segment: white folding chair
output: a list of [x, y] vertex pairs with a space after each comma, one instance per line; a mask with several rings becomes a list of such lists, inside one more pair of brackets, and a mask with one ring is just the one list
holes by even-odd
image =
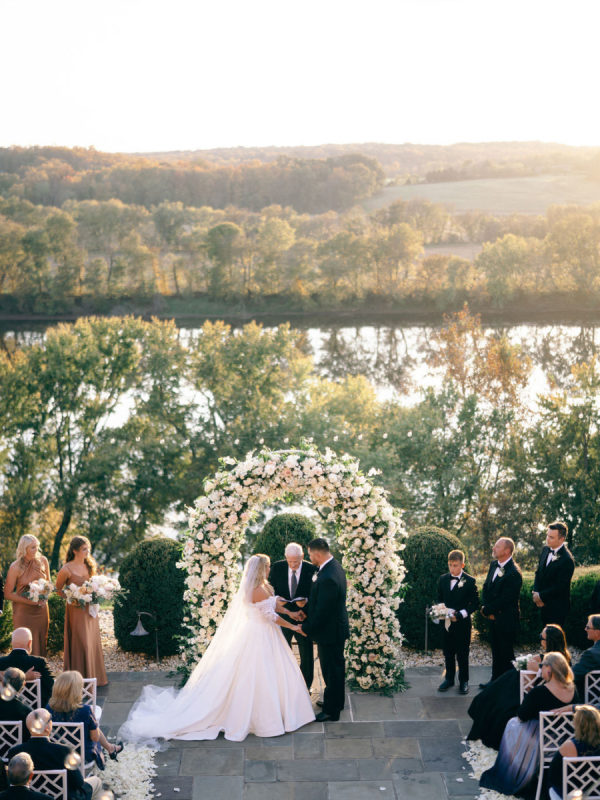
[[87, 770], [89, 772], [95, 768], [95, 762], [91, 762], [85, 763], [85, 744], [84, 739], [85, 735], [84, 722], [53, 722], [51, 736], [51, 740], [67, 746], [79, 754], [81, 761], [81, 770], [84, 778]]
[[23, 687], [18, 694], [20, 700], [34, 710], [41, 708], [41, 680], [39, 678], [28, 681], [26, 681]]
[[83, 697], [82, 699], [83, 703], [91, 706], [97, 721], [101, 720], [102, 712], [102, 708], [97, 705], [97, 678], [83, 678]]
[[11, 747], [22, 743], [23, 725], [23, 721], [2, 721], [0, 724], [0, 759], [4, 761], [7, 754]]
[[534, 685], [539, 672], [536, 671], [526, 670], [522, 670], [519, 672], [520, 686], [520, 703], [523, 703], [524, 696]]
[[585, 703], [600, 707], [600, 670], [596, 670], [590, 672], [585, 675], [584, 692]]
[[539, 800], [541, 793], [544, 771], [550, 764], [555, 753], [565, 741], [574, 736], [573, 712], [560, 712], [550, 711], [539, 713], [539, 743], [540, 757], [538, 781], [535, 800]]
[[67, 772], [65, 768], [60, 770], [33, 771], [32, 777], [30, 785], [32, 789], [47, 795], [57, 800], [67, 800]]
[[[600, 800], [600, 756], [588, 757], [563, 757], [562, 798], [568, 798], [571, 792], [577, 790], [581, 791], [586, 800]], [[551, 788], [549, 793], [551, 800], [561, 800], [555, 790]]]

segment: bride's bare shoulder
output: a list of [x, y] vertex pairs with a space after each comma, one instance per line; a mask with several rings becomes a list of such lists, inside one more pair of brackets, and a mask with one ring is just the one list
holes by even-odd
[[265, 587], [261, 586], [254, 589], [252, 593], [252, 602], [255, 603], [260, 602], [266, 599], [270, 596], [268, 592]]

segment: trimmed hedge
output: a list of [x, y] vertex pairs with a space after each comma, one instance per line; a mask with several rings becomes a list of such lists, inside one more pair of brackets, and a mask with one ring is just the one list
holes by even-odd
[[[586, 570], [578, 575], [576, 570], [571, 586], [571, 608], [565, 624], [565, 632], [568, 644], [583, 649], [590, 645], [584, 629], [587, 616], [592, 613], [589, 605], [592, 592], [596, 583], [600, 578], [600, 572]], [[521, 645], [538, 645], [542, 626], [540, 609], [535, 606], [532, 599], [532, 593], [534, 577], [532, 573], [524, 573], [520, 599], [520, 631], [517, 643]], [[489, 622], [477, 611], [473, 616], [473, 623], [482, 640], [489, 641]], [[484, 580], [483, 576], [478, 582], [480, 592]]]
[[0, 618], [0, 651], [10, 650], [11, 638], [13, 629], [12, 612], [12, 605], [10, 601], [5, 601], [4, 604], [3, 614]]
[[[419, 649], [424, 648], [425, 632], [425, 608], [436, 602], [438, 581], [442, 574], [448, 572], [447, 557], [451, 549], [463, 549], [460, 540], [454, 535], [443, 529], [432, 526], [424, 526], [414, 530], [406, 539], [406, 547], [401, 553], [407, 573], [405, 578], [404, 601], [399, 607], [398, 616], [402, 632], [408, 644]], [[428, 645], [431, 649], [441, 647], [442, 637], [441, 626], [430, 623], [428, 627], [429, 632]]]
[[[175, 566], [181, 557], [181, 545], [175, 541], [164, 537], [139, 543], [123, 560], [119, 574], [119, 580], [124, 592], [115, 598], [113, 615], [115, 635], [121, 650], [151, 654], [155, 653], [155, 630], [158, 630], [158, 644], [161, 657], [178, 653], [178, 638], [181, 634], [184, 610], [183, 596], [185, 587], [185, 572]], [[130, 633], [136, 626], [138, 618], [137, 611], [149, 612], [155, 615], [155, 621], [145, 615], [141, 619], [143, 626], [152, 635], [131, 637]]]
[[48, 602], [50, 619], [47, 644], [49, 653], [58, 653], [64, 649], [64, 624], [66, 601], [59, 595], [55, 593], [50, 595]]
[[284, 559], [285, 546], [291, 542], [296, 542], [304, 548], [306, 558], [307, 544], [317, 536], [315, 524], [304, 515], [292, 513], [283, 513], [275, 516], [266, 523], [262, 530], [256, 537], [253, 544], [253, 553], [263, 553], [269, 556], [272, 562]]

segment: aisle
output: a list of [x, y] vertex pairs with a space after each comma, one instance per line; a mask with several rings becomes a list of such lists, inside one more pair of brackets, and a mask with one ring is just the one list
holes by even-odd
[[[478, 785], [469, 778], [461, 742], [469, 727], [467, 709], [472, 695], [465, 697], [454, 694], [438, 695], [436, 691], [440, 681], [440, 669], [435, 667], [419, 667], [406, 670], [411, 689], [391, 697], [349, 693], [347, 707], [339, 723], [312, 723], [299, 732], [269, 739], [250, 737], [242, 743], [233, 743], [220, 738], [211, 742], [170, 742], [167, 749], [156, 756], [158, 771], [155, 786], [161, 800], [369, 800], [376, 797], [388, 800], [464, 800], [478, 796]], [[125, 673], [109, 673], [110, 682], [101, 699], [103, 709], [102, 728], [115, 735], [145, 682], [172, 684], [163, 672]], [[472, 692], [479, 682], [489, 678], [489, 667], [473, 667], [471, 678]]]

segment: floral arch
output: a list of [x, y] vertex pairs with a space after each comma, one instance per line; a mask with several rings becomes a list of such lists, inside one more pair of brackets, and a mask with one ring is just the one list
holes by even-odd
[[346, 647], [348, 683], [356, 689], [391, 692], [402, 684], [402, 666], [400, 655], [402, 636], [395, 612], [399, 604], [399, 591], [405, 572], [398, 551], [405, 546], [398, 543], [406, 535], [399, 512], [388, 503], [384, 489], [371, 483], [360, 471], [358, 461], [348, 455], [339, 455], [328, 449], [323, 453], [311, 448], [294, 451], [274, 451], [266, 449], [248, 455], [243, 462], [226, 457], [222, 462], [224, 468], [204, 483], [205, 494], [198, 498], [190, 514], [190, 527], [179, 566], [187, 571], [185, 598], [187, 603], [181, 651], [188, 667], [199, 661], [240, 582], [240, 550], [247, 526], [260, 507], [278, 502], [292, 503], [300, 500], [327, 512], [327, 520], [335, 524], [348, 582], [348, 605], [350, 636]]

